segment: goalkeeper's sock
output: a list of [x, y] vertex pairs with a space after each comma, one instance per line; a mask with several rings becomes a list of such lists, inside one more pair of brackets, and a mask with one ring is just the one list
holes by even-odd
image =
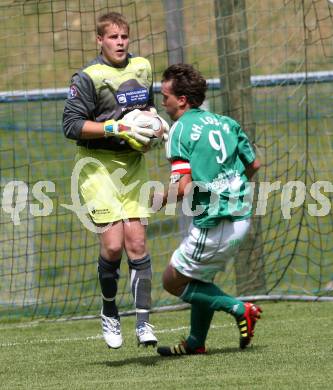
[[190, 334], [188, 338], [186, 339], [186, 343], [190, 349], [195, 350], [200, 347], [204, 347], [207, 336], [214, 313], [214, 310], [210, 309], [207, 305], [191, 304], [191, 325]]
[[120, 259], [115, 261], [108, 261], [100, 255], [98, 261], [98, 272], [99, 280], [101, 288], [103, 304], [103, 308], [102, 311], [105, 316], [110, 317], [119, 317], [118, 310], [115, 300], [117, 292], [117, 284], [119, 279]]
[[136, 310], [137, 324], [149, 322], [149, 313], [151, 306], [151, 281], [152, 277], [151, 264], [151, 260], [149, 255], [147, 255], [140, 259], [132, 260], [134, 259], [128, 259], [128, 262], [130, 274], [130, 280], [132, 293]]
[[193, 304], [206, 305], [210, 309], [216, 311], [223, 311], [231, 314], [237, 318], [241, 317], [245, 311], [245, 307], [243, 302], [225, 293], [217, 286], [213, 283], [205, 283], [200, 281], [196, 281], [192, 280], [186, 287], [184, 291], [180, 297], [183, 301]]

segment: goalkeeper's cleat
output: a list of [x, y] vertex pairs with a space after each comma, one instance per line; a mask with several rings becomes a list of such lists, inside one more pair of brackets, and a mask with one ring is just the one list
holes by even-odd
[[146, 347], [150, 346], [151, 344], [154, 348], [157, 344], [157, 339], [153, 331], [153, 325], [152, 325], [147, 322], [142, 322], [137, 325], [136, 330], [136, 334], [137, 338], [138, 346], [142, 345]]
[[121, 332], [120, 323], [119, 317], [108, 317], [101, 313], [101, 320], [103, 335], [105, 341], [109, 348], [117, 349], [121, 347], [123, 341]]
[[204, 354], [207, 352], [205, 346], [199, 347], [192, 349], [187, 345], [186, 341], [182, 341], [182, 342], [173, 346], [162, 346], [157, 348], [157, 351], [159, 355], [168, 357], [169, 356], [178, 356], [187, 355]]
[[257, 321], [260, 317], [260, 313], [262, 313], [262, 309], [258, 306], [251, 303], [247, 302], [243, 305], [245, 306], [245, 310], [244, 314], [240, 318], [236, 319], [237, 323], [240, 333], [240, 348], [245, 349], [250, 343], [254, 335], [254, 329]]

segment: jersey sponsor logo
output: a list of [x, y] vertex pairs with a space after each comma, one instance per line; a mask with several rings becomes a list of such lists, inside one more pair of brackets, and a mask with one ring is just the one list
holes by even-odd
[[145, 103], [143, 104], [137, 104], [132, 106], [126, 107], [122, 107], [121, 109], [122, 113], [131, 111], [135, 109], [142, 109], [147, 108], [147, 104]]
[[77, 97], [78, 93], [77, 87], [75, 85], [71, 85], [68, 92], [68, 99], [75, 99], [73, 98]]
[[240, 187], [242, 186], [243, 182], [238, 171], [236, 171], [230, 170], [225, 173], [219, 173], [217, 177], [211, 182], [210, 183], [206, 183], [206, 188], [210, 191], [215, 193], [220, 194], [226, 191], [233, 193], [240, 191]]
[[149, 93], [147, 89], [145, 88], [142, 88], [138, 89], [132, 89], [134, 90], [118, 93], [116, 95], [117, 100], [120, 105], [124, 105], [131, 106], [139, 104], [141, 105], [147, 103], [149, 98]]
[[127, 100], [125, 94], [119, 94], [118, 96], [117, 94], [117, 99], [120, 105], [121, 104], [126, 104]]
[[107, 214], [109, 213], [109, 209], [95, 209], [94, 207], [91, 211], [92, 214], [95, 215], [97, 214], [102, 215]]

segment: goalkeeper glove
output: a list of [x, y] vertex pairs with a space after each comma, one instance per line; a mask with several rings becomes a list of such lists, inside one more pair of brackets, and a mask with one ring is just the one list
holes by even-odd
[[126, 141], [132, 148], [141, 152], [146, 151], [146, 147], [149, 143], [151, 138], [154, 134], [154, 130], [146, 128], [139, 127], [126, 120], [109, 120], [104, 123], [104, 133], [105, 137], [110, 137], [115, 136]]
[[156, 109], [152, 106], [149, 111], [141, 111], [136, 109], [126, 114], [123, 119], [132, 124], [141, 128], [149, 128], [154, 130], [154, 136], [155, 136], [166, 142], [168, 138], [169, 128], [168, 124], [162, 117], [158, 115]]
[[156, 113], [156, 109], [155, 111], [142, 111], [138, 109], [136, 109], [126, 114], [123, 119], [135, 126], [142, 128], [147, 128], [151, 129], [155, 132], [159, 132], [160, 129], [162, 124]]

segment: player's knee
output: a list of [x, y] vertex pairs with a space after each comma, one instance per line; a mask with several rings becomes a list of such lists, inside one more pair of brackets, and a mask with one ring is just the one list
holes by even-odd
[[135, 259], [143, 258], [146, 254], [146, 243], [144, 239], [140, 237], [141, 238], [131, 238], [131, 240], [130, 241], [126, 243], [126, 251], [129, 257]]
[[173, 295], [179, 296], [177, 294], [177, 291], [175, 287], [174, 280], [168, 269], [163, 273], [163, 274], [162, 280], [163, 288], [168, 292]]
[[168, 281], [163, 281], [163, 286], [166, 291], [171, 294], [178, 297], [179, 296], [181, 295], [180, 289], [175, 285], [172, 282]]
[[121, 258], [122, 256], [123, 247], [122, 246], [120, 243], [109, 243], [111, 244], [103, 245], [103, 247], [101, 249], [101, 254], [105, 259], [110, 261]]
[[166, 291], [175, 296], [180, 297], [189, 281], [188, 279], [182, 276], [176, 271], [170, 263], [163, 274], [162, 281], [163, 287]]
[[163, 277], [163, 288], [168, 292], [171, 294], [172, 294], [172, 286], [169, 282], [169, 281], [164, 278], [164, 275]]

